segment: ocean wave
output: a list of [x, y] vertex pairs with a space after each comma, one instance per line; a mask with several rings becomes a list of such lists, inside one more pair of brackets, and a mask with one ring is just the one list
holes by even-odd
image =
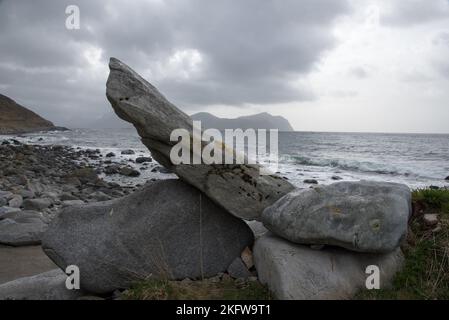
[[323, 167], [327, 167], [349, 171], [353, 171], [370, 173], [390, 175], [402, 175], [409, 176], [413, 173], [409, 170], [400, 169], [393, 166], [389, 166], [385, 164], [366, 161], [343, 159], [314, 158], [303, 156], [291, 155], [282, 157], [284, 158], [281, 161], [296, 165], [308, 166]]

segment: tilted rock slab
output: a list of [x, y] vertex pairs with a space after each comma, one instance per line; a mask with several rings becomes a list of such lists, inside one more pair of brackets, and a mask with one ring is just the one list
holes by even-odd
[[[262, 283], [267, 285], [277, 299], [288, 300], [332, 300], [351, 299], [360, 289], [366, 289], [367, 278], [374, 272], [369, 268], [367, 274], [367, 267], [374, 266], [379, 268], [379, 281], [380, 289], [384, 289], [389, 287], [394, 276], [402, 267], [404, 258], [400, 248], [388, 254], [371, 254], [354, 252], [339, 248], [326, 248], [322, 250], [314, 250], [306, 246], [292, 243], [269, 233], [256, 240], [253, 250], [254, 259], [259, 279]], [[367, 280], [372, 285], [371, 279]]]
[[360, 182], [341, 182], [326, 186], [294, 191], [283, 197], [263, 212], [262, 221], [266, 228], [278, 235], [295, 243], [325, 245], [334, 245], [361, 252], [390, 252], [397, 248], [406, 235], [409, 217], [411, 213], [411, 193], [408, 187], [402, 184], [362, 181]]
[[173, 165], [170, 159], [170, 151], [175, 142], [170, 142], [170, 135], [174, 129], [187, 129], [192, 134], [192, 119], [167, 100], [156, 88], [119, 60], [110, 58], [110, 73], [107, 83], [107, 97], [117, 115], [124, 120], [133, 124], [141, 137], [143, 142], [150, 150], [157, 161], [175, 173], [183, 180], [199, 189], [207, 195], [215, 202], [237, 217], [249, 220], [257, 220], [265, 208], [287, 193], [295, 188], [284, 179], [275, 175], [260, 175], [260, 165], [219, 165], [191, 164]]
[[106, 293], [122, 288], [127, 288], [135, 282], [150, 277], [177, 280], [187, 278], [211, 277], [225, 271], [247, 246], [251, 246], [254, 238], [251, 230], [244, 221], [231, 215], [216, 205], [194, 187], [178, 179], [153, 182], [128, 196], [115, 200], [64, 208], [52, 222], [42, 240], [42, 246], [45, 253], [63, 270], [69, 265], [79, 266], [81, 287], [91, 293]]

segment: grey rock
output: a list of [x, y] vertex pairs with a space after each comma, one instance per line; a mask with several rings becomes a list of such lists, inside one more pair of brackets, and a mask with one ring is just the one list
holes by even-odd
[[439, 219], [439, 218], [438, 214], [426, 214], [423, 216], [423, 220], [426, 226], [431, 227], [438, 225]]
[[117, 115], [124, 120], [133, 124], [142, 138], [142, 142], [148, 147], [155, 160], [176, 174], [183, 180], [205, 193], [209, 198], [235, 216], [250, 220], [258, 219], [265, 208], [273, 203], [282, 196], [294, 189], [293, 185], [284, 179], [275, 175], [260, 175], [260, 165], [191, 165], [187, 164], [173, 165], [170, 159], [171, 147], [177, 143], [169, 140], [173, 129], [185, 129], [192, 133], [192, 119], [169, 102], [156, 88], [119, 60], [112, 57], [109, 64], [110, 73], [107, 83], [107, 97]]
[[150, 157], [137, 157], [135, 161], [137, 163], [143, 163], [152, 162], [152, 158]]
[[111, 197], [100, 191], [98, 191], [91, 194], [91, 198], [97, 201], [106, 201], [111, 200]]
[[136, 153], [132, 150], [124, 150], [120, 152], [122, 153], [120, 154], [125, 155], [133, 155]]
[[60, 198], [61, 202], [62, 201], [79, 200], [79, 198], [75, 196], [70, 193], [63, 193]]
[[178, 180], [165, 180], [146, 184], [143, 188], [126, 197], [115, 200], [65, 208], [52, 222], [43, 239], [42, 245], [45, 253], [61, 268], [74, 264], [80, 268], [82, 287], [89, 292], [104, 293], [130, 286], [133, 282], [150, 276], [174, 279], [209, 277], [225, 271], [235, 258], [239, 257], [244, 248], [251, 245], [253, 241], [252, 232], [243, 221], [232, 216], [214, 204], [196, 189]]
[[6, 214], [13, 212], [18, 212], [22, 211], [18, 208], [13, 208], [6, 206], [2, 206], [4, 207], [0, 207], [0, 219], [2, 219], [2, 217]]
[[263, 212], [262, 221], [267, 229], [280, 236], [295, 243], [333, 245], [361, 252], [387, 252], [392, 251], [398, 247], [406, 235], [409, 216], [411, 212], [411, 193], [409, 187], [400, 184], [362, 181], [360, 182], [340, 182], [327, 186], [295, 191], [285, 196]]
[[447, 181], [449, 181], [449, 176], [444, 179]]
[[366, 271], [368, 266], [374, 265], [379, 267], [380, 273], [380, 288], [384, 289], [389, 287], [394, 276], [401, 268], [404, 260], [400, 248], [388, 254], [372, 254], [352, 252], [339, 248], [329, 248], [319, 251], [313, 250], [305, 246], [291, 243], [272, 234], [268, 234], [256, 240], [253, 251], [256, 268], [258, 272], [259, 281], [267, 285], [277, 299], [288, 300], [333, 300], [350, 299], [360, 290], [366, 288], [366, 282], [368, 275]]
[[24, 217], [15, 220], [8, 218], [0, 220], [0, 244], [15, 246], [22, 246], [40, 244], [41, 242], [41, 238], [47, 227], [47, 225], [41, 218], [35, 217]]
[[66, 201], [62, 201], [62, 206], [64, 207], [77, 206], [86, 204], [83, 202], [85, 201], [79, 200], [64, 200]]
[[253, 232], [254, 236], [256, 239], [264, 235], [268, 230], [261, 222], [257, 221], [246, 221], [247, 225], [250, 227]]
[[27, 199], [23, 202], [23, 206], [25, 210], [34, 210], [41, 211], [51, 206], [53, 201], [51, 199], [47, 198], [37, 198], [35, 199]]
[[249, 271], [244, 263], [240, 257], [234, 260], [228, 268], [227, 271], [230, 276], [237, 279], [240, 278], [248, 278], [252, 276], [251, 272]]
[[29, 277], [22, 278], [0, 285], [0, 300], [75, 300], [84, 294], [81, 290], [68, 290], [65, 285], [65, 283], [67, 276], [61, 269], [56, 269], [44, 273]]
[[35, 195], [32, 191], [24, 189], [20, 189], [20, 190], [16, 192], [17, 194], [21, 195], [23, 199], [25, 199], [34, 198], [35, 196]]
[[315, 179], [307, 179], [303, 181], [305, 184], [318, 184], [318, 181]]
[[9, 207], [15, 208], [19, 208], [21, 207], [23, 203], [23, 199], [21, 195], [14, 195], [12, 199], [10, 200], [9, 201]]
[[119, 172], [122, 175], [130, 177], [135, 177], [140, 176], [140, 172], [134, 169], [127, 167], [122, 167]]
[[110, 158], [111, 157], [115, 157], [115, 154], [112, 152], [110, 152], [106, 154], [106, 157]]

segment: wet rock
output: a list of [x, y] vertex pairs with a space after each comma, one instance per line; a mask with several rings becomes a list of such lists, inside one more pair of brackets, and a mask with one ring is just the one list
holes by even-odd
[[134, 169], [127, 167], [122, 167], [119, 172], [121, 175], [131, 177], [136, 177], [140, 176], [140, 172]]
[[110, 152], [106, 154], [106, 157], [110, 158], [111, 157], [115, 157], [115, 153], [111, 152]]
[[315, 179], [305, 179], [303, 182], [303, 183], [308, 184], [318, 184], [318, 181]]
[[141, 163], [145, 163], [152, 162], [152, 158], [150, 157], [137, 157], [135, 161], [135, 162], [140, 164]]
[[135, 153], [133, 150], [129, 149], [130, 150], [125, 150], [121, 151], [121, 154], [124, 155], [134, 155]]

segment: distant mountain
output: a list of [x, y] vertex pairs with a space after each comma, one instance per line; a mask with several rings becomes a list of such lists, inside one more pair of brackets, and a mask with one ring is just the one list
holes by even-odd
[[245, 130], [250, 128], [255, 129], [277, 129], [280, 131], [294, 131], [288, 120], [280, 116], [274, 116], [268, 113], [264, 113], [248, 116], [244, 116], [232, 119], [217, 117], [209, 113], [201, 112], [202, 113], [197, 113], [191, 116], [193, 120], [200, 120], [202, 123], [202, 128], [213, 128], [221, 130], [228, 129], [237, 129], [239, 128]]
[[41, 117], [32, 111], [16, 103], [15, 101], [8, 97], [0, 94], [0, 134], [13, 134], [34, 132], [39, 131], [62, 130], [66, 130], [65, 128], [57, 127], [51, 122]]

